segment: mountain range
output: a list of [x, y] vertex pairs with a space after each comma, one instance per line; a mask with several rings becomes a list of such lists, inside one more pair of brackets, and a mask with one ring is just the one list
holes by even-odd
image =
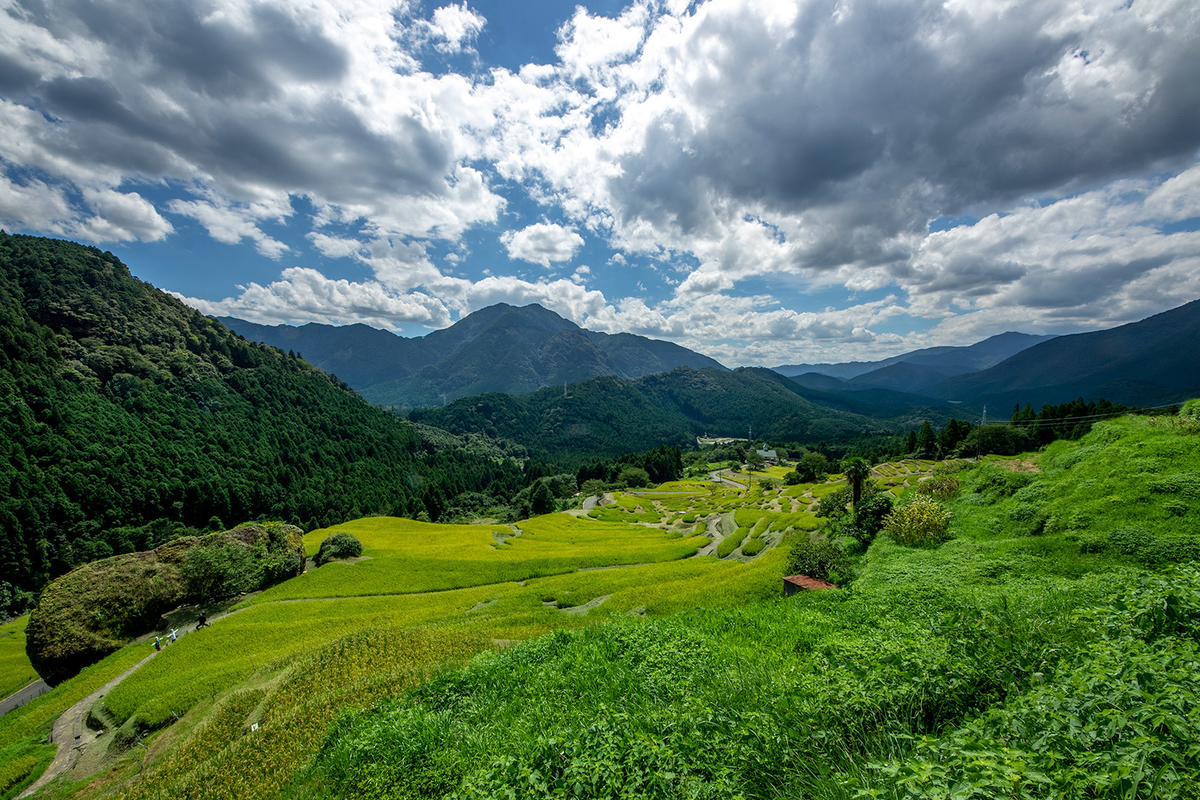
[[1149, 318], [1106, 330], [1052, 337], [1013, 333], [1001, 334], [968, 347], [943, 347], [916, 351], [877, 362], [787, 365], [775, 369], [801, 386], [804, 395], [815, 402], [845, 410], [950, 404], [975, 410], [988, 405], [999, 408], [1028, 403], [1037, 408], [1046, 403], [1059, 404], [1079, 398], [1108, 401], [1133, 406], [1153, 406], [1177, 402], [1200, 393], [1200, 301], [1195, 301]]
[[525, 393], [602, 376], [634, 379], [680, 367], [725, 369], [718, 361], [675, 344], [627, 333], [609, 334], [587, 330], [537, 304], [518, 307], [501, 303], [474, 312], [449, 327], [421, 337], [406, 338], [360, 324], [341, 327], [312, 323], [301, 326], [265, 326], [233, 318], [218, 318], [228, 328], [253, 341], [300, 352], [309, 363], [342, 379], [369, 401], [384, 406], [431, 406], [487, 392]]
[[917, 350], [877, 361], [787, 365], [775, 367], [775, 371], [792, 378], [805, 387], [823, 391], [852, 390], [876, 388], [904, 392], [917, 392], [953, 376], [985, 370], [1028, 348], [1055, 338], [1051, 335], [1034, 335], [1007, 331], [969, 346], [942, 346]]

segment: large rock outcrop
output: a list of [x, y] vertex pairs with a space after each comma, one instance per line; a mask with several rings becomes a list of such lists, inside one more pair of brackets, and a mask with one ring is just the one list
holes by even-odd
[[26, 634], [26, 651], [35, 669], [48, 684], [55, 685], [127, 644], [130, 640], [153, 630], [161, 615], [184, 602], [200, 602], [265, 587], [302, 573], [305, 561], [302, 532], [294, 526], [279, 523], [247, 524], [225, 532], [176, 539], [150, 551], [118, 555], [84, 565], [49, 583], [31, 614]]

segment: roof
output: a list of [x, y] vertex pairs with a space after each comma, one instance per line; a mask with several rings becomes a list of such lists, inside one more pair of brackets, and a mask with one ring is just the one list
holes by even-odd
[[837, 587], [836, 585], [828, 582], [805, 575], [794, 575], [784, 577], [783, 580], [796, 586], [802, 589], [809, 590], [832, 589]]
[[764, 450], [757, 450], [756, 452], [763, 457], [773, 459], [777, 458], [777, 454], [775, 450]]

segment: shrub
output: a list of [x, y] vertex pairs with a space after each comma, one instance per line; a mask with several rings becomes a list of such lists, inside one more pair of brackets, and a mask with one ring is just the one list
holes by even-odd
[[836, 541], [825, 537], [815, 538], [804, 537], [797, 541], [791, 548], [787, 569], [788, 574], [804, 574], [811, 577], [836, 583], [843, 583], [852, 579], [852, 570], [848, 556], [843, 547]]
[[803, 482], [798, 472], [793, 470], [785, 474], [784, 479], [784, 483], [788, 486], [795, 486], [800, 484]]
[[254, 559], [248, 547], [232, 541], [222, 541], [207, 546], [195, 547], [187, 551], [180, 566], [180, 572], [185, 582], [188, 595], [199, 601], [206, 601], [227, 598], [256, 588]]
[[766, 544], [765, 540], [761, 538], [757, 538], [748, 540], [742, 547], [742, 553], [746, 556], [754, 556], [761, 552], [765, 548]]
[[948, 474], [940, 474], [918, 484], [916, 491], [942, 501], [950, 500], [956, 496], [960, 487], [960, 482], [957, 476]]
[[819, 499], [813, 509], [816, 516], [836, 519], [848, 513], [846, 506], [850, 503], [852, 496], [852, 489], [848, 486], [844, 486], [836, 491]]
[[336, 532], [323, 540], [314, 559], [314, 563], [318, 567], [332, 560], [359, 557], [362, 552], [362, 545], [360, 541], [350, 534], [345, 532]]
[[1187, 400], [1182, 406], [1179, 413], [1179, 418], [1200, 422], [1200, 398], [1195, 398]]
[[951, 512], [938, 502], [924, 495], [915, 494], [909, 502], [896, 508], [886, 519], [884, 529], [897, 543], [906, 546], [935, 546], [949, 538], [948, 527], [952, 516]]
[[856, 539], [865, 547], [871, 543], [882, 528], [886, 519], [893, 507], [893, 502], [890, 495], [886, 493], [864, 494], [855, 505], [850, 533]]

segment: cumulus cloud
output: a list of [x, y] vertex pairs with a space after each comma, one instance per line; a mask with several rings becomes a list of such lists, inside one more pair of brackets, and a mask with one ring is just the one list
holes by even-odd
[[[1020, 326], [1033, 332], [1100, 327], [1162, 310], [1200, 295], [1196, 219], [1200, 214], [1200, 96], [1194, 85], [1200, 70], [1200, 19], [1189, 2], [841, 0], [635, 0], [612, 18], [578, 7], [560, 29], [552, 63], [457, 73], [426, 68], [423, 58], [469, 54], [487, 22], [464, 1], [437, 7], [425, 18], [418, 4], [336, 0], [206, 0], [190, 4], [147, 0], [0, 0], [0, 217], [6, 225], [95, 241], [160, 241], [174, 230], [164, 213], [196, 221], [218, 242], [249, 245], [270, 258], [301, 257], [268, 231], [284, 221], [325, 258], [354, 260], [372, 270], [372, 280], [348, 284], [299, 267], [217, 304], [263, 320], [340, 320], [440, 326], [490, 301], [540, 302], [584, 325], [668, 337], [734, 362], [808, 359], [818, 347], [837, 357], [946, 343]], [[507, 206], [499, 186], [565, 222], [538, 223], [500, 235], [510, 257], [549, 268], [574, 260], [587, 235], [613, 250], [603, 277], [645, 282], [654, 298], [588, 288], [589, 272], [554, 282], [491, 274], [474, 282], [461, 240], [467, 231], [495, 224]], [[813, 310], [808, 294], [842, 288], [847, 299], [837, 308]], [[919, 318], [927, 333], [894, 335], [904, 315]], [[931, 233], [929, 223], [944, 216], [978, 221]], [[442, 272], [429, 254], [450, 249], [456, 277]]]
[[455, 53], [466, 49], [478, 36], [486, 24], [486, 18], [472, 10], [464, 2], [457, 5], [453, 4], [436, 9], [433, 13], [429, 24], [431, 37], [435, 42], [435, 47], [444, 52]]
[[549, 267], [552, 262], [569, 261], [584, 242], [583, 238], [573, 230], [556, 224], [538, 223], [517, 231], [505, 231], [500, 238], [511, 258], [527, 261]]
[[450, 322], [445, 306], [437, 299], [420, 293], [394, 294], [377, 282], [354, 282], [328, 279], [317, 270], [296, 267], [284, 270], [279, 280], [264, 286], [254, 283], [242, 287], [240, 296], [211, 301], [175, 294], [182, 301], [209, 315], [227, 315], [265, 324], [277, 324], [283, 322], [318, 322], [332, 324], [350, 324], [359, 322], [391, 330], [410, 324], [443, 327]]

